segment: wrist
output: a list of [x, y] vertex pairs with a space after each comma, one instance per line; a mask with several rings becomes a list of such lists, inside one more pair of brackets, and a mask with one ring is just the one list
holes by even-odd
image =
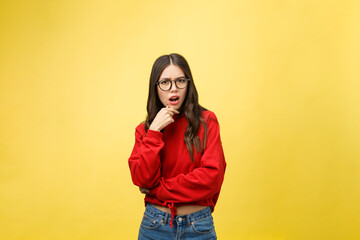
[[152, 125], [150, 125], [149, 130], [160, 132], [161, 128], [160, 130], [159, 128]]

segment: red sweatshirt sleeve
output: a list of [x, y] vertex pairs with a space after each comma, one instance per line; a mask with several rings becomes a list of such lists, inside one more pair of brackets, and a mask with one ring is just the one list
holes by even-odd
[[164, 145], [162, 138], [163, 133], [155, 131], [149, 130], [146, 134], [145, 129], [143, 123], [136, 128], [135, 135], [135, 144], [132, 152], [130, 157], [128, 161], [131, 174], [132, 180], [134, 184], [140, 187], [147, 188], [151, 188], [157, 185], [159, 180], [160, 174], [160, 165], [161, 165], [159, 153]]
[[166, 179], [161, 177], [158, 186], [150, 190], [149, 195], [156, 196], [160, 201], [179, 203], [199, 201], [209, 198], [219, 192], [223, 181], [226, 165], [220, 135], [218, 121], [213, 113], [209, 116], [208, 127], [208, 137], [206, 146], [201, 159], [201, 165], [188, 174], [181, 174], [175, 177]]

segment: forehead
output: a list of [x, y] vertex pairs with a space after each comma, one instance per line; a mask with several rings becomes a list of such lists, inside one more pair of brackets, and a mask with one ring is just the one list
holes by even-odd
[[173, 78], [184, 77], [185, 75], [181, 68], [179, 66], [171, 64], [172, 65], [167, 66], [163, 71], [160, 76], [160, 78]]

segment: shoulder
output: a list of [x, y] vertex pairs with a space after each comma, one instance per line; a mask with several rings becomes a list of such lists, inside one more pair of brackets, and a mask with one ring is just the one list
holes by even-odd
[[216, 117], [215, 113], [209, 110], [204, 110], [202, 114], [202, 117], [205, 122], [209, 131], [211, 129], [216, 129], [220, 127], [219, 124], [217, 117]]
[[216, 138], [220, 131], [220, 126], [217, 118], [214, 112], [213, 112], [209, 110], [204, 110], [202, 115], [203, 119], [206, 124], [206, 126], [204, 126], [208, 134], [209, 138]]
[[204, 110], [202, 114], [202, 118], [207, 122], [215, 121], [216, 122], [218, 121], [216, 116], [215, 113], [209, 110]]

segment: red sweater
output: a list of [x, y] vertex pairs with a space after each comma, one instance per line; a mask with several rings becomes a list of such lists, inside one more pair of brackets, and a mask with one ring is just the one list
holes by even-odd
[[[224, 176], [226, 165], [220, 135], [218, 122], [214, 113], [210, 111], [204, 111], [202, 116], [208, 126], [206, 148], [200, 153], [195, 153], [194, 158], [194, 162], [192, 162], [184, 140], [184, 134], [188, 124], [187, 120], [183, 114], [174, 115], [175, 121], [169, 125], [160, 132], [149, 130], [146, 134], [144, 122], [136, 127], [135, 136], [135, 144], [129, 160], [129, 165], [133, 182], [136, 185], [143, 188], [149, 188], [150, 192], [145, 197], [145, 206], [147, 202], [168, 207], [172, 210], [172, 215], [176, 215], [176, 210], [174, 207], [182, 205], [195, 205], [210, 206], [213, 212], [219, 195]], [[204, 128], [201, 123], [198, 133], [201, 143], [203, 140]]]

